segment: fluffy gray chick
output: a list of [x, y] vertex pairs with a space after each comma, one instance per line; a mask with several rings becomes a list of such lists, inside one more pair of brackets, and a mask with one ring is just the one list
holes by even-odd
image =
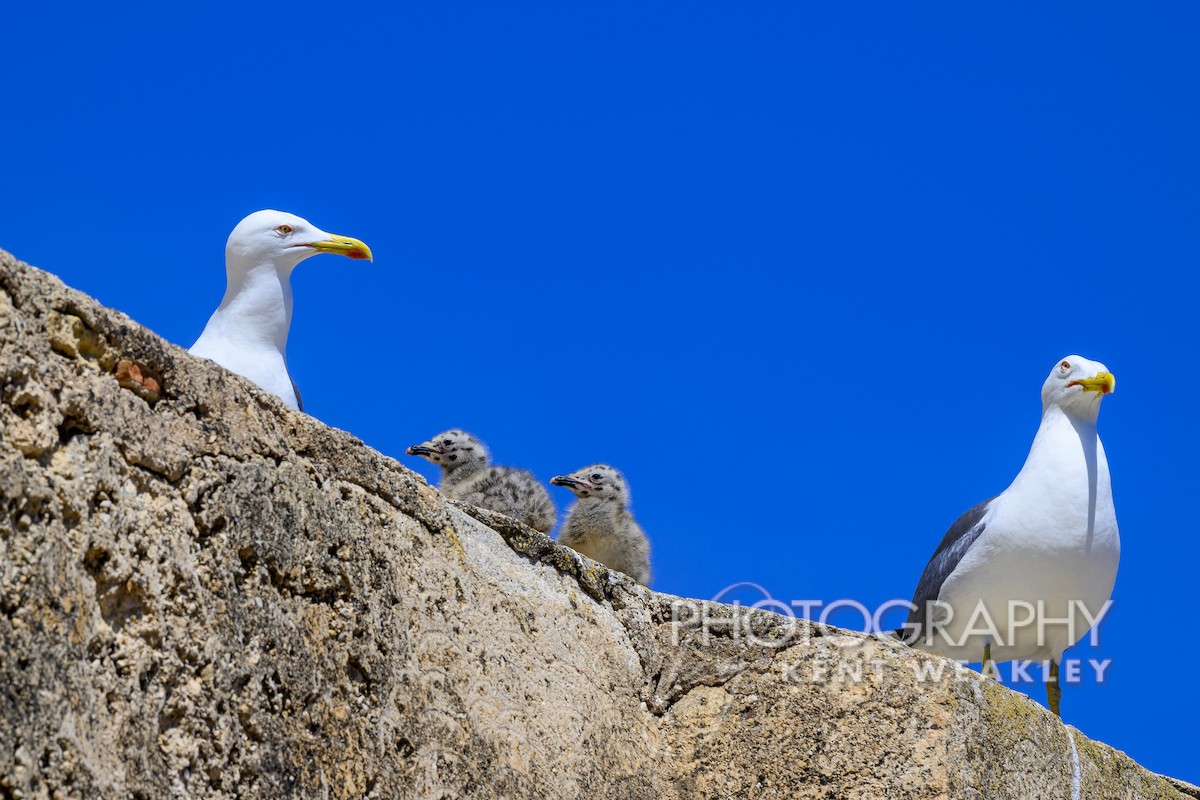
[[439, 489], [448, 497], [507, 515], [544, 533], [550, 531], [555, 522], [556, 510], [548, 493], [532, 474], [524, 470], [490, 465], [490, 452], [481, 440], [462, 430], [452, 428], [421, 444], [408, 447], [405, 453], [423, 457], [441, 467], [442, 475]]
[[550, 483], [571, 489], [578, 499], [569, 511], [557, 541], [610, 568], [627, 574], [640, 584], [648, 585], [650, 580], [649, 541], [630, 511], [628, 486], [622, 474], [610, 465], [596, 464], [567, 475], [554, 476]]

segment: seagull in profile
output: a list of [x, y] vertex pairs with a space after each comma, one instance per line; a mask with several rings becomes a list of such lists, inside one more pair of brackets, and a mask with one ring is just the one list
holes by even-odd
[[287, 368], [286, 349], [292, 313], [293, 299], [290, 278], [292, 270], [302, 261], [319, 253], [332, 253], [367, 261], [373, 260], [371, 250], [358, 239], [326, 233], [301, 217], [281, 211], [261, 210], [244, 217], [230, 234], [225, 247], [227, 287], [222, 301], [189, 351], [193, 355], [210, 359], [278, 396], [293, 409], [302, 410], [300, 394]]
[[568, 512], [557, 541], [610, 568], [624, 573], [643, 585], [649, 585], [651, 574], [648, 538], [629, 509], [630, 496], [627, 482], [621, 472], [606, 464], [596, 464], [567, 475], [558, 475], [551, 479], [551, 484], [566, 487], [576, 495], [577, 501]]
[[1048, 662], [1047, 693], [1049, 709], [1061, 717], [1061, 688], [1058, 677], [1063, 652], [1082, 638], [1107, 610], [1118, 569], [1120, 543], [1107, 460], [1096, 426], [1102, 398], [1115, 390], [1116, 379], [1104, 364], [1073, 355], [1056, 363], [1042, 386], [1042, 418], [1025, 464], [1009, 487], [1000, 494], [969, 509], [948, 530], [926, 566], [916, 588], [908, 620], [898, 635], [917, 649], [965, 662], [981, 660], [985, 675], [1000, 661], [1025, 660]]
[[440, 491], [447, 497], [504, 514], [525, 524], [542, 533], [549, 533], [558, 515], [547, 490], [530, 472], [521, 469], [492, 465], [489, 450], [480, 439], [460, 429], [452, 429], [441, 433], [426, 442], [408, 447], [406, 454], [422, 457], [441, 467]]

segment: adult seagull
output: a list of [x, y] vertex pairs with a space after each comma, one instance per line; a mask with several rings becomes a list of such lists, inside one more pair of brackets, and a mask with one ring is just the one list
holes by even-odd
[[294, 409], [302, 410], [302, 399], [287, 369], [286, 348], [292, 313], [293, 297], [290, 282], [291, 271], [302, 261], [319, 253], [335, 253], [355, 259], [373, 260], [371, 250], [358, 239], [326, 233], [302, 218], [285, 212], [263, 209], [246, 216], [233, 230], [225, 244], [227, 287], [223, 300], [190, 350], [191, 354], [209, 359], [245, 377], [278, 396]]
[[1096, 428], [1101, 399], [1115, 389], [1115, 378], [1105, 365], [1072, 354], [1055, 365], [1042, 388], [1043, 415], [1026, 462], [1010, 486], [999, 495], [968, 510], [950, 527], [926, 567], [918, 583], [903, 637], [913, 647], [961, 661], [982, 660], [985, 674], [997, 662], [1016, 660], [1050, 661], [1047, 692], [1049, 708], [1060, 717], [1061, 689], [1058, 672], [1063, 652], [1082, 638], [1107, 609], [1118, 568], [1120, 544], [1106, 456]]

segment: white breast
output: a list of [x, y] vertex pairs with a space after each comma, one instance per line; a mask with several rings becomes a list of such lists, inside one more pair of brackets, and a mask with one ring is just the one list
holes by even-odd
[[[943, 585], [939, 598], [955, 611], [934, 651], [953, 658], [977, 661], [990, 638], [994, 660], [1061, 658], [1062, 651], [1083, 637], [1110, 599], [1119, 561], [1120, 543], [1106, 458], [1093, 423], [1072, 419], [1059, 409], [1051, 407], [1045, 416], [1025, 465], [1011, 486], [992, 503], [984, 531]], [[1037, 615], [1031, 624], [1021, 624], [1030, 613]]]

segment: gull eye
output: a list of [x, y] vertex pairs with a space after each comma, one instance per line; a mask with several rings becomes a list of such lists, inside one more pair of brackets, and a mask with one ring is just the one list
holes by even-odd
[[286, 235], [292, 233], [293, 230], [291, 226], [286, 224], [282, 224], [275, 229], [281, 234]]
[[593, 473], [590, 477], [592, 481], [597, 481], [601, 480], [602, 476], [600, 473]]
[[1070, 361], [1065, 360], [1060, 363], [1060, 370], [1064, 373], [1070, 370], [1071, 366]]
[[452, 440], [448, 439], [446, 439], [442, 441], [444, 446], [449, 446], [453, 444]]

